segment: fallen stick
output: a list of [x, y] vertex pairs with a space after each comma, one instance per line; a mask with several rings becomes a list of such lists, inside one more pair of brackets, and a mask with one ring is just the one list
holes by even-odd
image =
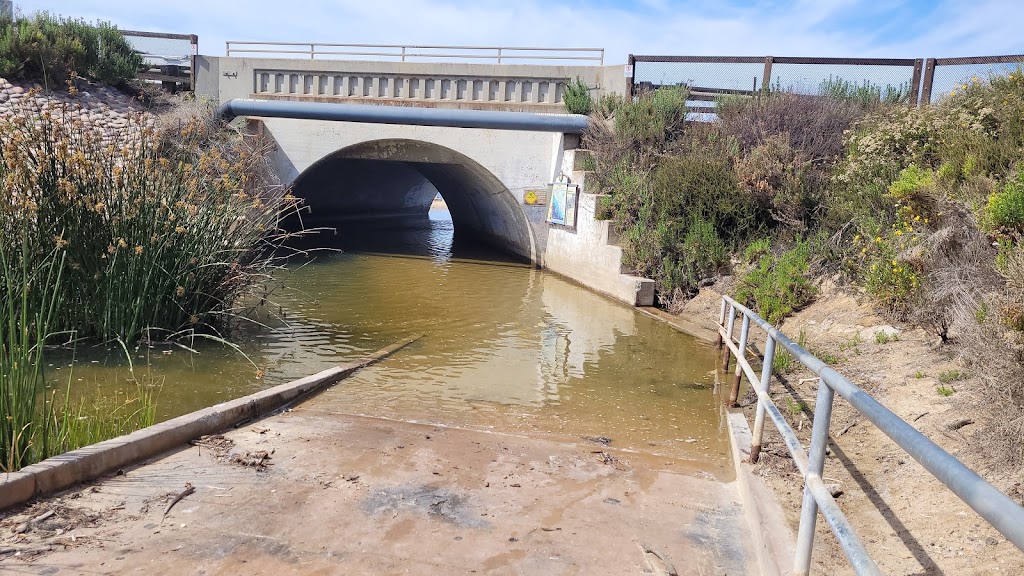
[[174, 506], [180, 501], [184, 498], [191, 494], [195, 492], [195, 489], [191, 483], [185, 483], [185, 490], [178, 494], [165, 510], [165, 511], [161, 519], [161, 524], [167, 515]]

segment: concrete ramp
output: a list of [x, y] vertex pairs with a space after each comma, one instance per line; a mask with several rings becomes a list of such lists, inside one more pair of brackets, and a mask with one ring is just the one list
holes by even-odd
[[[0, 522], [0, 529], [46, 510], [59, 511], [27, 532], [25, 547], [37, 546], [37, 552], [0, 558], [0, 571], [58, 574], [87, 572], [97, 574], [459, 574], [746, 574], [750, 563], [743, 546], [750, 540], [734, 482], [722, 482], [686, 462], [651, 454], [624, 452], [587, 440], [532, 438], [349, 415], [326, 392], [293, 410], [253, 423], [44, 502]], [[166, 510], [189, 483], [195, 490]], [[60, 533], [48, 522], [63, 521]]]

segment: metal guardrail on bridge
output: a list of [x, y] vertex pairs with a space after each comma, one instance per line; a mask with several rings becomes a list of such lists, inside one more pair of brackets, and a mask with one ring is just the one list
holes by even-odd
[[518, 63], [533, 61], [597, 62], [602, 66], [604, 62], [604, 48], [570, 48], [516, 47], [417, 45], [312, 43], [237, 41], [226, 41], [226, 57], [259, 54], [277, 55], [315, 59], [319, 56], [356, 56], [360, 59], [412, 61], [453, 60], [470, 60], [493, 61], [499, 64]]
[[[756, 463], [761, 449], [766, 414], [776, 426], [804, 480], [804, 491], [794, 564], [794, 574], [804, 576], [809, 574], [817, 513], [820, 509], [856, 573], [862, 575], [880, 575], [880, 571], [826, 486], [822, 478], [834, 396], [838, 393], [922, 466], [1020, 549], [1024, 551], [1024, 509], [1008, 497], [881, 404], [862, 389], [817, 358], [755, 313], [727, 296], [723, 296], [719, 320], [719, 343], [727, 346], [722, 366], [727, 371], [731, 353], [737, 360], [732, 400], [737, 397], [741, 374], [747, 378], [758, 397], [750, 456], [752, 463]], [[820, 377], [808, 455], [793, 430], [769, 395], [772, 371], [777, 345], [781, 346], [806, 367]], [[766, 337], [760, 375], [756, 374], [746, 357], [751, 323], [765, 331]], [[733, 340], [737, 314], [743, 315], [738, 342]]]

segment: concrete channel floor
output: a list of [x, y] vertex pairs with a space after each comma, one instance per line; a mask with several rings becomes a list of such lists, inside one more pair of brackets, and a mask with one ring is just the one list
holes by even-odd
[[[0, 556], [0, 574], [472, 574], [652, 574], [737, 575], [753, 572], [754, 561], [743, 547], [750, 540], [735, 482], [724, 483], [682, 461], [651, 454], [620, 451], [582, 440], [566, 442], [344, 414], [331, 400], [330, 390], [290, 410], [239, 426], [229, 432], [35, 504], [29, 514], [52, 509], [60, 516], [82, 515], [92, 520], [47, 538], [48, 551], [36, 556]], [[194, 489], [161, 518], [173, 497], [184, 490], [188, 482]]]

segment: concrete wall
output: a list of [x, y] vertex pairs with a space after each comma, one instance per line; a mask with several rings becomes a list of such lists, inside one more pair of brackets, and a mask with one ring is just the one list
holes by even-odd
[[596, 220], [595, 215], [600, 195], [583, 192], [579, 195], [577, 223], [575, 230], [554, 226], [548, 233], [545, 257], [545, 267], [549, 270], [576, 281], [592, 289], [629, 304], [637, 306], [651, 306], [654, 301], [654, 281], [622, 273], [622, 248], [609, 242], [609, 230], [611, 222]]
[[281, 99], [409, 106], [522, 111], [555, 113], [564, 111], [562, 97], [566, 83], [577, 77], [592, 87], [594, 98], [605, 92], [625, 93], [624, 66], [553, 66], [537, 65], [358, 61], [196, 56], [196, 93], [219, 103], [234, 98]]

